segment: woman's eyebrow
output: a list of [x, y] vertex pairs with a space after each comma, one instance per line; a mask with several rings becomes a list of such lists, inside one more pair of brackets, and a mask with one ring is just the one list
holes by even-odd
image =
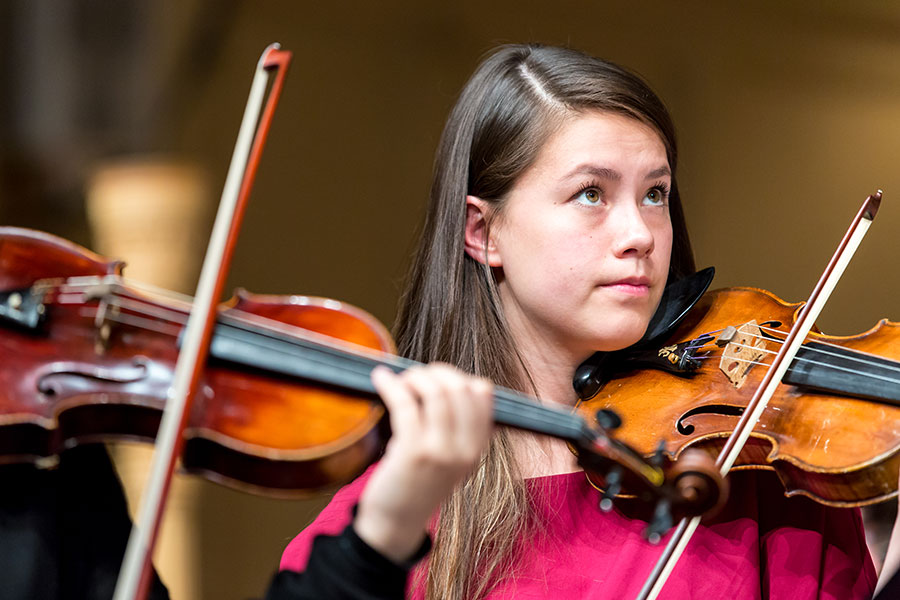
[[[614, 181], [618, 181], [622, 179], [621, 173], [614, 169], [590, 164], [580, 164], [561, 178], [563, 181], [577, 175], [591, 175], [603, 179]], [[647, 173], [644, 179], [653, 179], [671, 175], [671, 171], [668, 165], [663, 165]]]
[[646, 177], [648, 179], [652, 179], [661, 177], [666, 176], [671, 176], [671, 169], [667, 166], [663, 166], [649, 172]]
[[580, 164], [561, 178], [565, 180], [577, 175], [592, 175], [602, 179], [615, 180], [619, 180], [623, 177], [619, 172], [611, 168], [601, 167], [591, 164]]

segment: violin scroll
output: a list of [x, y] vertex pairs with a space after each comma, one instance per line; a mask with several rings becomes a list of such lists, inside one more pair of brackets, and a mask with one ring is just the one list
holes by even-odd
[[646, 458], [624, 442], [610, 437], [601, 423], [616, 414], [611, 411], [599, 411], [603, 417], [595, 438], [588, 447], [576, 447], [576, 452], [591, 484], [602, 493], [599, 507], [603, 510], [610, 510], [618, 499], [630, 503], [637, 501], [641, 507], [654, 507], [651, 512], [639, 507], [637, 513], [650, 522], [644, 535], [655, 544], [671, 526], [674, 520], [685, 517], [714, 515], [727, 499], [728, 487], [710, 455], [699, 450], [687, 450], [676, 462], [666, 459], [663, 450], [665, 444], [660, 444], [657, 452]]
[[673, 466], [671, 475], [676, 492], [681, 500], [681, 506], [685, 507], [682, 513], [686, 515], [707, 515], [716, 513], [727, 498], [727, 481], [722, 478], [711, 457], [702, 451], [688, 449]]

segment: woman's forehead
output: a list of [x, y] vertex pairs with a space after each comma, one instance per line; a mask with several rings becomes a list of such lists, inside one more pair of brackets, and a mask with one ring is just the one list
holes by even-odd
[[559, 176], [574, 171], [628, 166], [657, 173], [669, 164], [665, 145], [657, 130], [632, 117], [607, 111], [578, 112], [567, 118], [549, 134], [537, 154], [534, 162], [521, 177], [545, 176], [553, 172]]

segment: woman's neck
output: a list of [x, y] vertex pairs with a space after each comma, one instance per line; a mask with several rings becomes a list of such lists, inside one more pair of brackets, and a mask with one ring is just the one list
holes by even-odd
[[[527, 370], [530, 381], [534, 385], [537, 396], [542, 404], [568, 409], [573, 407], [577, 399], [572, 383], [575, 370], [580, 363], [578, 359], [570, 358], [559, 352], [548, 352], [543, 348], [537, 349], [533, 346], [519, 345], [519, 354]], [[576, 457], [569, 448], [565, 441], [528, 432], [515, 432], [512, 437], [517, 464], [523, 479], [573, 472], [579, 470]]]
[[565, 441], [523, 431], [514, 431], [512, 435], [513, 450], [519, 472], [524, 479], [574, 472], [580, 470], [576, 456], [570, 449]]
[[558, 351], [552, 347], [533, 344], [519, 343], [516, 348], [527, 374], [523, 374], [523, 385], [528, 386], [533, 383], [535, 393], [543, 404], [555, 404], [571, 407], [575, 404], [577, 397], [573, 385], [574, 372], [584, 359], [579, 357], [574, 357], [562, 351]]

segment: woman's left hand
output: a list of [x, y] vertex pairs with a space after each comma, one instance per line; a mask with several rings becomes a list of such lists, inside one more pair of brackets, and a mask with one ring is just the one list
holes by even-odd
[[476, 466], [488, 444], [493, 429], [492, 384], [486, 380], [466, 374], [446, 364], [433, 364], [411, 368], [398, 375], [383, 367], [373, 370], [372, 379], [388, 410], [392, 431], [384, 456], [374, 471], [360, 499], [354, 526], [356, 533], [369, 545], [397, 563], [409, 558], [422, 543], [430, 520], [440, 504], [460, 481]]

